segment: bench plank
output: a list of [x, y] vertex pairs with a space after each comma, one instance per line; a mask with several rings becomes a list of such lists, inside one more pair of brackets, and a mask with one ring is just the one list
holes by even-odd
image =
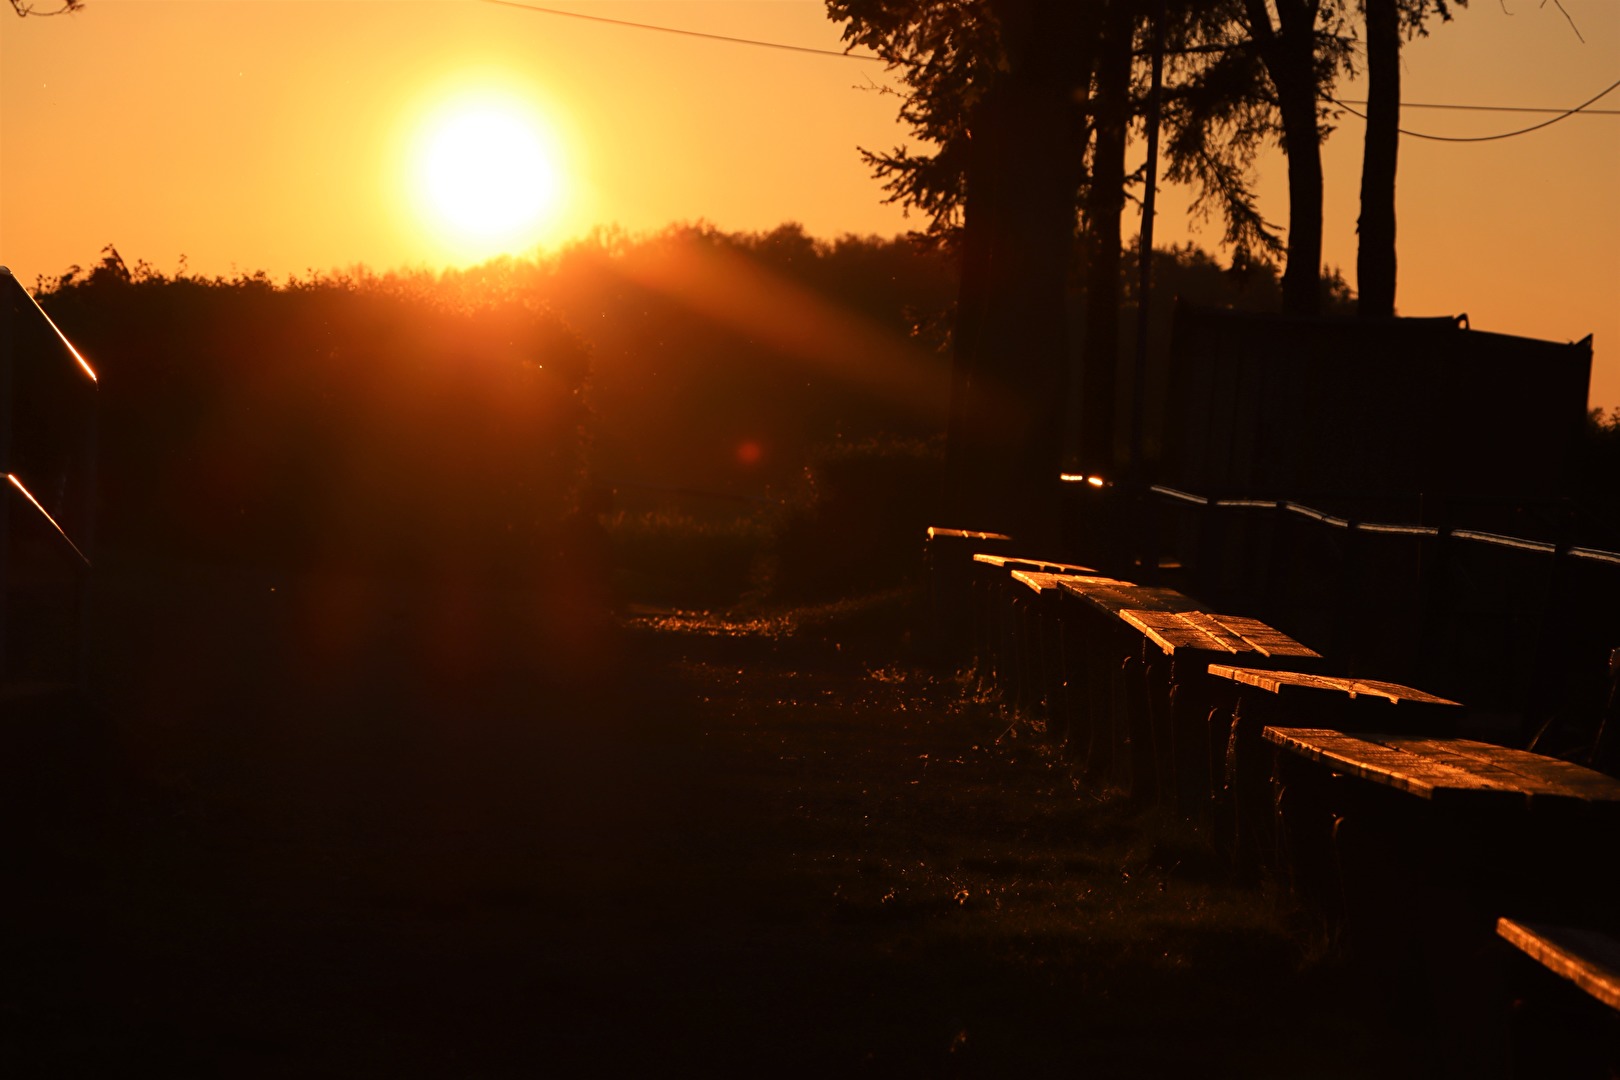
[[928, 527], [927, 532], [927, 538], [931, 540], [936, 539], [955, 539], [985, 541], [1010, 542], [1013, 538], [1005, 534], [937, 527]]
[[1352, 698], [1363, 696], [1381, 697], [1396, 705], [1404, 701], [1418, 704], [1462, 707], [1459, 703], [1398, 684], [1286, 671], [1276, 671], [1211, 664], [1208, 671], [1212, 675], [1280, 695], [1305, 691], [1321, 692], [1328, 691], [1343, 693]]
[[1522, 750], [1466, 740], [1424, 738], [1411, 736], [1385, 736], [1388, 743], [1454, 763], [1459, 767], [1485, 775], [1499, 774], [1537, 794], [1603, 802], [1620, 801], [1620, 780], [1570, 762]]
[[[1063, 581], [1072, 579], [1079, 575], [1032, 570], [1017, 569], [1010, 571], [1012, 579], [1039, 594], [1059, 590]], [[1085, 580], [1099, 582], [1110, 582], [1115, 579], [1099, 578], [1086, 578]]]
[[1118, 614], [1128, 624], [1139, 631], [1168, 655], [1174, 656], [1177, 652], [1197, 650], [1216, 653], [1233, 654], [1253, 652], [1242, 639], [1216, 625], [1212, 626], [1207, 619], [1198, 619], [1199, 612], [1171, 612], [1135, 609], [1126, 609]]
[[1465, 798], [1474, 799], [1485, 798], [1524, 802], [1528, 792], [1511, 781], [1480, 774], [1389, 743], [1397, 737], [1371, 734], [1349, 734], [1327, 729], [1294, 728], [1266, 726], [1261, 733], [1264, 739], [1313, 761], [1317, 761], [1338, 771], [1403, 791], [1428, 800]]
[[1269, 658], [1289, 657], [1307, 659], [1321, 659], [1321, 654], [1257, 619], [1239, 616], [1218, 614], [1207, 616], [1244, 640], [1256, 651]]
[[[1240, 632], [1229, 625], [1226, 617], [1200, 611], [1181, 612], [1181, 617], [1189, 623], [1223, 644], [1228, 651], [1236, 653], [1249, 652], [1260, 653], [1259, 649]], [[1261, 627], [1265, 624], [1255, 623]]]
[[1572, 982], [1611, 1009], [1620, 1011], [1620, 942], [1601, 933], [1568, 927], [1523, 923], [1504, 917], [1497, 922], [1497, 935], [1552, 972]]
[[1407, 739], [1393, 735], [1379, 736], [1379, 741], [1385, 745], [1419, 755], [1424, 758], [1462, 771], [1482, 779], [1538, 795], [1551, 794], [1566, 794], [1562, 791], [1548, 791], [1545, 785], [1484, 756], [1467, 754], [1460, 750], [1467, 742], [1451, 739]]
[[1107, 615], [1116, 615], [1125, 610], [1150, 610], [1172, 612], [1190, 610], [1195, 606], [1189, 598], [1173, 589], [1141, 586], [1113, 579], [1077, 577], [1065, 577], [1062, 583], [1064, 589]]
[[1030, 571], [1055, 574], [1097, 575], [1096, 569], [1084, 566], [985, 552], [974, 553], [973, 561], [1002, 569], [1017, 571]]

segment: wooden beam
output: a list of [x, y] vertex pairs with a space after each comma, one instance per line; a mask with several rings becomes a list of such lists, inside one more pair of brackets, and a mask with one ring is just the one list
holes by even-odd
[[975, 553], [973, 557], [974, 562], [1010, 570], [1023, 570], [1054, 574], [1085, 575], [1096, 575], [1097, 571], [1093, 568], [1079, 565], [1053, 562], [989, 553]]
[[1620, 942], [1604, 934], [1581, 929], [1543, 924], [1528, 924], [1504, 917], [1497, 922], [1497, 935], [1555, 974], [1567, 979], [1612, 1010], [1620, 1011]]
[[1614, 813], [1620, 805], [1620, 781], [1576, 764], [1512, 748], [1464, 739], [1445, 739], [1393, 734], [1349, 733], [1317, 728], [1265, 727], [1263, 737], [1277, 745], [1342, 772], [1410, 792], [1428, 799], [1491, 791], [1509, 792], [1530, 804], [1563, 801], [1587, 804], [1604, 813]]
[[1211, 675], [1258, 688], [1280, 696], [1290, 693], [1327, 691], [1341, 693], [1352, 699], [1363, 696], [1383, 698], [1393, 704], [1407, 703], [1460, 707], [1460, 703], [1398, 684], [1287, 671], [1276, 671], [1211, 664], [1208, 671]]

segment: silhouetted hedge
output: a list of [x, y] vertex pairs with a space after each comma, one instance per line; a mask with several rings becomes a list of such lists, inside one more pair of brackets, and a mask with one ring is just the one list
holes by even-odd
[[764, 233], [727, 233], [699, 222], [637, 237], [606, 231], [536, 260], [500, 259], [450, 275], [469, 296], [538, 297], [569, 322], [592, 347], [592, 467], [604, 482], [690, 487], [758, 496], [790, 489], [818, 446], [891, 434], [925, 439], [944, 430], [950, 359], [937, 332], [939, 314], [955, 301], [955, 271], [949, 255], [906, 238], [845, 237], [821, 241], [792, 223]]
[[510, 572], [542, 554], [582, 474], [587, 348], [554, 314], [516, 299], [476, 307], [436, 289], [431, 278], [357, 275], [274, 284], [261, 274], [230, 279], [166, 278], [140, 266], [133, 274], [110, 248], [102, 264], [82, 280], [71, 274], [39, 299], [100, 374], [102, 542], [108, 546], [154, 554], [290, 566], [358, 566], [395, 571], [428, 568]]

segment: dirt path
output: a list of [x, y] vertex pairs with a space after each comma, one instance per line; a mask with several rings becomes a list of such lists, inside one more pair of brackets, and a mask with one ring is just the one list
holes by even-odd
[[449, 663], [420, 641], [447, 617], [439, 601], [400, 600], [391, 619], [326, 656], [298, 626], [325, 589], [247, 581], [113, 593], [108, 605], [148, 631], [109, 666], [102, 732], [47, 749], [22, 805], [23, 875], [6, 914], [4, 1028], [10, 1075], [120, 1074], [154, 1062], [169, 1075], [296, 1076], [766, 1075], [921, 1074], [1352, 1076], [1423, 1074], [1422, 1062], [1331, 965], [1306, 963], [1261, 893], [1224, 886], [1198, 844], [1070, 784], [1062, 767], [956, 684], [863, 651], [692, 626], [631, 632], [601, 678], [537, 673], [517, 616], [483, 614], [482, 646]]

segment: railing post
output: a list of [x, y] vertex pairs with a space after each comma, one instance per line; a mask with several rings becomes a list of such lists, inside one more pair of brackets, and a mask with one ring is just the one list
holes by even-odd
[[[11, 470], [13, 368], [16, 349], [15, 310], [9, 297], [0, 297], [0, 486], [5, 489], [0, 491], [0, 685], [4, 684], [8, 670], [7, 633], [8, 629], [10, 566], [9, 560], [10, 510], [13, 494], [6, 479]], [[12, 277], [8, 269], [0, 266], [0, 288]]]
[[[19, 552], [33, 550], [13, 545], [12, 528], [23, 520], [53, 536], [47, 542], [72, 561], [72, 594], [65, 604], [70, 640], [64, 643], [71, 681], [83, 690], [88, 681], [89, 543], [93, 531], [98, 417], [95, 373], [8, 268], [0, 266], [0, 684], [13, 675], [9, 594], [27, 568], [13, 565]], [[54, 462], [32, 442], [18, 451], [18, 396], [42, 392], [46, 400], [27, 402], [29, 408], [72, 412], [72, 417], [46, 417], [68, 449]], [[17, 499], [30, 505], [15, 518], [11, 510]], [[37, 341], [48, 342], [37, 355], [23, 356]], [[39, 427], [31, 422], [22, 429], [26, 434]]]

